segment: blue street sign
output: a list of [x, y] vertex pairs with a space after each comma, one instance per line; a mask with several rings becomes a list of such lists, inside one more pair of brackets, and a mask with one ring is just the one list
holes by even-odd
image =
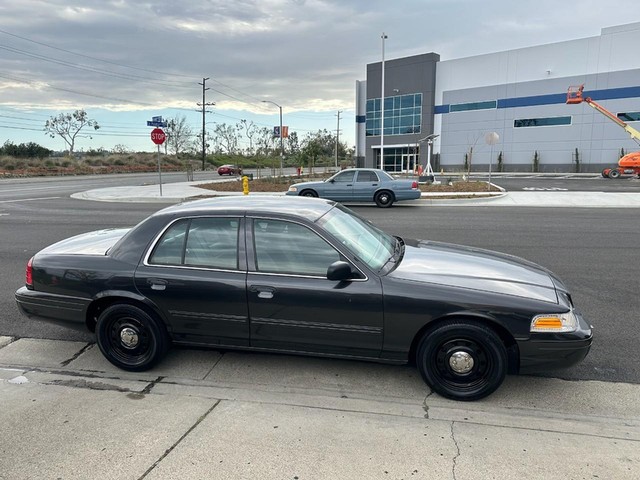
[[162, 116], [152, 116], [152, 121], [155, 122], [163, 122], [163, 120]]
[[156, 127], [162, 127], [166, 128], [167, 126], [167, 122], [165, 121], [147, 121], [147, 126]]

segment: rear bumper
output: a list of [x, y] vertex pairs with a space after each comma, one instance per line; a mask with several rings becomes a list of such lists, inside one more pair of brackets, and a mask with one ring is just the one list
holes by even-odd
[[517, 341], [520, 354], [520, 373], [531, 373], [545, 371], [550, 369], [565, 368], [570, 367], [582, 361], [588, 355], [593, 339], [592, 327], [583, 319], [581, 315], [576, 313], [579, 320], [579, 329], [575, 332], [564, 334], [533, 334], [527, 341]]
[[22, 287], [16, 291], [15, 296], [16, 302], [20, 312], [28, 318], [57, 324], [83, 331], [87, 331], [86, 320], [86, 313], [91, 300], [89, 299], [39, 292]]
[[406, 191], [394, 192], [394, 195], [397, 201], [412, 200], [418, 199], [421, 198], [422, 192], [419, 190], [409, 190], [411, 191]]

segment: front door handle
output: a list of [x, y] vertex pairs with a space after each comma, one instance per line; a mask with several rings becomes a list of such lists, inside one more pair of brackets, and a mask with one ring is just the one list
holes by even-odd
[[258, 298], [265, 299], [269, 299], [273, 298], [276, 289], [272, 287], [268, 286], [255, 285], [250, 287], [251, 292], [257, 293]]

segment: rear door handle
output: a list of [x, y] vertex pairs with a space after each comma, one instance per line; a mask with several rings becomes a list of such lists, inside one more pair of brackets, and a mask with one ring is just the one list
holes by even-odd
[[155, 278], [150, 278], [146, 281], [151, 287], [152, 290], [162, 291], [165, 290], [169, 282], [167, 280]]
[[269, 299], [273, 298], [276, 289], [268, 286], [255, 285], [251, 286], [249, 290], [252, 292], [257, 293], [258, 298], [265, 299]]

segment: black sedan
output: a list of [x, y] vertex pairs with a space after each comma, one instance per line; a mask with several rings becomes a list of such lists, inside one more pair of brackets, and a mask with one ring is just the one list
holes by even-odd
[[586, 357], [592, 341], [592, 328], [575, 309], [570, 294], [560, 280], [544, 268], [515, 257], [479, 249], [390, 236], [340, 204], [318, 198], [232, 197], [191, 202], [161, 210], [131, 229], [102, 230], [74, 237], [45, 248], [28, 261], [25, 286], [16, 291], [17, 306], [27, 316], [96, 332], [98, 346], [109, 361], [122, 369], [137, 371], [148, 369], [159, 361], [173, 343], [364, 359], [395, 363], [414, 361], [427, 384], [438, 394], [461, 401], [483, 398], [497, 389], [507, 374], [571, 366]]

